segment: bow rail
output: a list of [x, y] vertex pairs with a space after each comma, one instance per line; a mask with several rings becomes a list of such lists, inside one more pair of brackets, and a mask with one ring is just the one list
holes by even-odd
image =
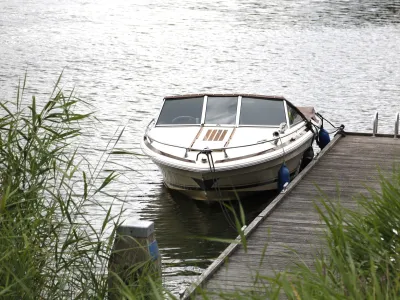
[[[266, 139], [258, 141], [258, 142], [250, 144], [235, 146], [226, 147], [214, 148], [208, 148], [208, 150], [215, 151], [226, 151], [226, 150], [242, 148], [254, 146], [272, 142], [276, 143], [275, 142], [283, 138], [287, 137], [300, 130], [304, 130], [304, 128], [300, 128], [293, 132], [291, 133], [283, 136], [279, 136], [269, 140]], [[150, 143], [150, 144], [154, 142], [158, 143], [163, 145], [186, 150], [187, 152], [192, 151], [203, 151], [204, 149], [189, 147], [180, 146], [163, 142], [160, 141], [153, 138], [148, 134], [148, 130], [147, 129], [144, 138], [147, 138]]]

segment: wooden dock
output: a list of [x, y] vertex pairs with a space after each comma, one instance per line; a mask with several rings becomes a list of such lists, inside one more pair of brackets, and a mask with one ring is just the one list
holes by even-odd
[[295, 179], [288, 187], [287, 191], [278, 195], [273, 201], [245, 230], [248, 245], [246, 252], [240, 243], [231, 244], [183, 295], [184, 299], [195, 298], [195, 290], [199, 287], [211, 292], [233, 292], [237, 290], [258, 289], [254, 284], [254, 280], [257, 273], [261, 275], [272, 276], [277, 272], [289, 269], [294, 260], [293, 250], [297, 252], [297, 258], [311, 264], [313, 256], [322, 243], [319, 236], [323, 231], [325, 226], [321, 221], [313, 203], [320, 195], [319, 187], [329, 199], [341, 202], [344, 207], [351, 208], [356, 208], [355, 195], [363, 194], [369, 195], [365, 186], [379, 189], [378, 169], [384, 174], [390, 174], [395, 164], [400, 162], [400, 140], [392, 135], [378, 135], [347, 133], [345, 137], [336, 136], [320, 154]]

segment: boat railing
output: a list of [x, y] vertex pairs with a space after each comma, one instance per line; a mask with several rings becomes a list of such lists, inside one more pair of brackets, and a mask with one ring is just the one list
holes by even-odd
[[[400, 113], [398, 112], [397, 112], [395, 117], [394, 132], [394, 138], [397, 138], [399, 135], [399, 131], [400, 121], [399, 123], [400, 117]], [[373, 134], [374, 138], [377, 134], [378, 130], [378, 112], [375, 112], [372, 123], [373, 130]]]
[[155, 118], [151, 119], [147, 126], [145, 131], [145, 135], [147, 135], [149, 130], [150, 130], [150, 125], [154, 123], [155, 123], [155, 119], [153, 119]]
[[[268, 140], [266, 139], [258, 141], [259, 142], [243, 145], [226, 147], [212, 148], [208, 148], [207, 150], [224, 152], [226, 158], [227, 156], [226, 150], [228, 150], [248, 147], [255, 146], [268, 143], [274, 143], [274, 145], [277, 145], [279, 140], [283, 138], [287, 137], [300, 130], [305, 129], [303, 128], [302, 128], [297, 129], [297, 130], [286, 135], [275, 137], [272, 139]], [[184, 154], [185, 159], [187, 157], [189, 152], [192, 151], [197, 151], [199, 152], [205, 150], [204, 148], [202, 149], [197, 148], [180, 146], [167, 143], [158, 140], [153, 138], [148, 134], [148, 130], [147, 129], [144, 138], [147, 138], [150, 144], [154, 142], [167, 146], [185, 150], [185, 156]], [[151, 123], [150, 121], [149, 126]]]

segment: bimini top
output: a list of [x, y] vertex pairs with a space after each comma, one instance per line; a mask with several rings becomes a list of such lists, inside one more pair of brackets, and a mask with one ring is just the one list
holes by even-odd
[[279, 96], [266, 96], [250, 94], [192, 94], [190, 95], [185, 95], [165, 97], [164, 102], [155, 124], [156, 127], [161, 126], [225, 126], [232, 127], [255, 126], [276, 127], [285, 122], [290, 127], [312, 117], [312, 115], [305, 116], [302, 110], [293, 105], [283, 97]]

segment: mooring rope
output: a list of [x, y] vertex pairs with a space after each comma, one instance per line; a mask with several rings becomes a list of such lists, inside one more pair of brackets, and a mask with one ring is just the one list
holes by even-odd
[[340, 135], [345, 136], [345, 132], [344, 131], [345, 125], [341, 124], [340, 126], [336, 126], [331, 122], [320, 114], [321, 113], [316, 113], [317, 116], [322, 119], [321, 129], [323, 126], [323, 121], [325, 121], [331, 125], [331, 126], [336, 129], [327, 133], [331, 134], [335, 134], [335, 137], [338, 134], [342, 134]]
[[[233, 225], [235, 224], [229, 214], [229, 212], [222, 202], [222, 193], [217, 179], [213, 176], [212, 175], [213, 185], [218, 194], [221, 199], [221, 201], [217, 201], [220, 205], [223, 214], [228, 224], [232, 229], [236, 230], [235, 226]], [[196, 157], [196, 162], [200, 154], [204, 154], [206, 155], [209, 166], [210, 171], [211, 173], [215, 173], [215, 166], [213, 157], [211, 149], [205, 148], [198, 153]]]

